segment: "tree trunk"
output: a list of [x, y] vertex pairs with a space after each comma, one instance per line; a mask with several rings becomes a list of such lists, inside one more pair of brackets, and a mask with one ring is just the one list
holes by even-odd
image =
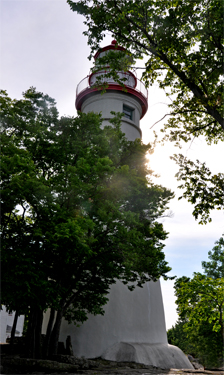
[[34, 358], [35, 344], [35, 332], [34, 328], [35, 324], [34, 320], [35, 320], [34, 310], [31, 307], [28, 317], [28, 326], [26, 334], [26, 339], [25, 352], [25, 356], [28, 358]]
[[17, 323], [19, 315], [19, 310], [16, 310], [15, 314], [12, 328], [11, 332], [10, 345], [10, 353], [13, 354], [13, 347], [15, 335]]
[[26, 343], [25, 354], [27, 358], [40, 358], [41, 354], [41, 332], [43, 317], [43, 312], [39, 309], [36, 307], [32, 308], [31, 308], [29, 316], [29, 322], [27, 331], [26, 336]]
[[61, 309], [57, 311], [57, 314], [52, 333], [50, 341], [50, 347], [49, 349], [50, 355], [56, 355], [57, 353], [58, 347], [58, 343], [60, 331], [63, 314], [63, 309]]
[[41, 335], [43, 319], [43, 311], [42, 311], [38, 309], [36, 313], [36, 318], [35, 335], [35, 358], [42, 358], [42, 348]]
[[219, 320], [221, 327], [221, 331], [222, 335], [223, 347], [224, 345], [224, 333], [223, 318], [223, 312], [222, 305], [223, 305], [222, 303], [219, 307]]
[[47, 358], [49, 354], [49, 346], [52, 332], [53, 322], [54, 324], [55, 313], [55, 309], [51, 308], [50, 315], [47, 328], [46, 334], [44, 342], [44, 346], [43, 353], [44, 358]]
[[66, 354], [72, 356], [74, 355], [71, 341], [71, 336], [69, 336], [71, 335], [67, 336], [66, 343]]

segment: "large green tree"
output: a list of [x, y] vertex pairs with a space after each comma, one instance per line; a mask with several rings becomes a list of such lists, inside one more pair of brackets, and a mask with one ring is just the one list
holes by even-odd
[[[88, 42], [91, 47], [91, 56], [98, 47], [108, 30], [119, 44], [127, 49], [127, 55], [131, 54], [135, 58], [146, 58], [145, 66], [142, 78], [147, 85], [152, 85], [156, 82], [164, 90], [171, 100], [163, 130], [166, 134], [166, 138], [177, 143], [181, 141], [187, 142], [202, 135], [209, 144], [224, 140], [223, 97], [223, 57], [224, 53], [223, 40], [223, 2], [219, 0], [137, 0], [133, 1], [119, 0], [81, 0], [77, 1], [67, 0], [72, 10], [81, 14], [85, 17], [88, 30], [84, 34], [88, 35]], [[211, 199], [210, 191], [204, 191], [200, 207], [196, 203], [194, 213], [195, 218], [201, 217], [200, 223], [207, 223], [210, 211], [217, 207], [223, 209], [223, 199]], [[102, 63], [110, 66], [110, 73], [117, 79], [116, 70], [130, 69], [131, 59], [119, 59], [117, 54], [102, 57]], [[190, 168], [196, 180], [200, 171], [200, 179], [206, 185], [208, 176], [203, 171], [203, 162], [200, 170], [197, 165], [193, 168], [190, 160], [185, 160], [186, 167]], [[217, 185], [218, 196], [221, 184], [223, 189], [223, 175], [218, 176], [212, 176], [209, 170], [210, 178]], [[197, 183], [192, 183], [191, 188], [195, 195], [202, 195]], [[188, 184], [181, 185], [185, 190], [183, 197], [190, 197], [188, 190]], [[182, 169], [182, 159], [177, 158], [176, 160]]]
[[179, 347], [185, 354], [189, 354], [195, 357], [197, 357], [196, 353], [194, 351], [194, 346], [190, 343], [186, 333], [184, 329], [186, 322], [184, 319], [178, 318], [178, 320], [172, 328], [168, 329], [167, 334], [168, 343], [175, 346]]
[[202, 262], [202, 266], [206, 275], [212, 278], [218, 279], [219, 278], [224, 278], [224, 234], [219, 240], [215, 242], [215, 245], [212, 250], [213, 251], [209, 251], [208, 255], [209, 261], [204, 261]]
[[212, 221], [210, 214], [213, 209], [220, 210], [224, 210], [224, 173], [213, 174], [206, 165], [206, 164], [199, 161], [193, 162], [185, 157], [181, 154], [170, 157], [179, 165], [179, 172], [176, 174], [177, 180], [183, 182], [177, 187], [184, 190], [183, 194], [178, 199], [186, 198], [191, 203], [194, 205], [193, 215], [197, 221], [199, 218], [199, 224], [205, 224]]
[[223, 3], [218, 0], [187, 0], [179, 1], [137, 0], [133, 1], [119, 0], [104, 1], [100, 0], [81, 0], [77, 1], [67, 0], [72, 10], [84, 15], [86, 19], [88, 42], [92, 48], [92, 52], [99, 48], [99, 44], [103, 39], [106, 32], [110, 31], [120, 45], [126, 48], [136, 58], [147, 56], [143, 78], [148, 84], [152, 84], [156, 81], [171, 94], [175, 94], [174, 99], [170, 107], [172, 116], [166, 127], [170, 127], [172, 131], [171, 137], [187, 139], [192, 135], [204, 134], [211, 143], [215, 139], [223, 139], [224, 122], [223, 117], [223, 94], [222, 85], [223, 63]]
[[112, 125], [101, 129], [101, 116], [92, 113], [80, 115], [76, 118], [59, 117], [53, 100], [32, 88], [23, 94], [24, 98], [20, 100], [11, 100], [5, 91], [1, 93], [2, 155], [2, 214], [2, 244], [3, 250], [2, 261], [3, 276], [2, 280], [3, 302], [9, 309], [19, 309], [20, 313], [29, 312], [29, 322], [27, 334], [27, 344], [30, 356], [40, 355], [40, 337], [43, 313], [47, 308], [51, 309], [45, 344], [46, 352], [56, 353], [62, 317], [75, 322], [85, 321], [87, 312], [95, 314], [102, 313], [110, 285], [118, 278], [132, 290], [136, 285], [141, 286], [148, 280], [156, 280], [161, 276], [167, 277], [169, 269], [162, 250], [167, 234], [157, 219], [163, 215], [173, 194], [168, 190], [151, 182], [145, 154], [151, 150], [151, 146], [142, 144], [140, 140], [128, 142], [120, 129], [120, 115], [116, 115], [112, 121]]
[[[223, 237], [221, 237], [214, 248], [209, 253], [209, 257], [210, 261], [206, 262], [202, 262], [205, 274], [195, 273], [192, 279], [184, 276], [175, 280], [175, 290], [177, 309], [179, 316], [179, 322], [169, 332], [168, 336], [172, 344], [178, 343], [184, 351], [190, 353], [199, 358], [205, 366], [221, 366], [223, 362], [224, 326], [224, 298], [223, 255]], [[186, 339], [183, 341], [183, 336]]]

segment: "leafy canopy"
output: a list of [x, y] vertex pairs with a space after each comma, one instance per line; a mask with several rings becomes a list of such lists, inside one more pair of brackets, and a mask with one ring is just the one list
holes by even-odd
[[215, 209], [220, 210], [224, 210], [224, 173], [218, 173], [213, 175], [205, 163], [202, 163], [198, 160], [193, 162], [185, 157], [181, 154], [170, 157], [181, 167], [176, 175], [178, 181], [182, 181], [182, 183], [177, 187], [184, 190], [183, 195], [177, 199], [185, 198], [194, 205], [193, 215], [196, 220], [200, 218], [199, 224], [205, 224], [212, 221], [210, 216], [210, 212]]
[[219, 240], [215, 242], [215, 246], [213, 247], [212, 251], [209, 251], [208, 256], [208, 257], [210, 261], [203, 261], [202, 264], [203, 269], [207, 276], [215, 279], [224, 278], [224, 238], [222, 235]]
[[[164, 129], [170, 129], [169, 138], [177, 141], [182, 140], [187, 141], [196, 136], [204, 135], [208, 143], [216, 142], [223, 139], [224, 122], [223, 117], [223, 31], [223, 3], [218, 0], [187, 0], [179, 1], [137, 0], [133, 1], [115, 0], [108, 1], [96, 0], [83, 0], [77, 1], [67, 0], [72, 10], [84, 15], [88, 29], [84, 34], [88, 36], [88, 43], [91, 47], [91, 57], [98, 48], [100, 43], [109, 31], [119, 44], [126, 48], [129, 54], [136, 58], [147, 57], [143, 78], [148, 86], [156, 82], [173, 98], [170, 106], [170, 117]], [[115, 73], [116, 67], [110, 64], [110, 66]]]
[[[224, 10], [222, 0], [184, 0], [180, 1], [156, 0], [137, 0], [133, 1], [115, 0], [108, 1], [96, 0], [66, 0], [72, 10], [83, 15], [88, 29], [84, 34], [88, 36], [88, 43], [91, 48], [90, 58], [97, 49], [108, 31], [116, 38], [118, 44], [126, 48], [126, 59], [123, 53], [111, 53], [98, 59], [99, 66], [111, 66], [105, 74], [106, 77], [111, 76], [123, 86], [124, 84], [119, 78], [118, 70], [130, 70], [134, 58], [145, 58], [145, 64], [142, 78], [148, 86], [157, 83], [160, 88], [164, 89], [171, 102], [168, 106], [168, 110], [165, 116], [167, 120], [161, 131], [165, 133], [164, 138], [175, 142], [179, 147], [181, 141], [188, 142], [202, 135], [209, 145], [224, 140], [223, 99], [223, 18]], [[200, 218], [199, 224], [204, 224], [211, 220], [210, 213], [213, 209], [223, 209], [223, 174], [212, 175], [203, 163], [193, 163], [179, 155], [174, 158], [181, 168], [177, 178], [184, 183], [179, 187], [185, 190], [182, 196], [188, 199], [195, 207], [193, 213], [195, 219]]]
[[60, 312], [70, 321], [85, 321], [87, 312], [96, 314], [103, 313], [102, 306], [107, 300], [106, 296], [112, 283], [118, 278], [132, 290], [136, 284], [141, 287], [147, 280], [156, 280], [161, 276], [167, 277], [170, 268], [165, 260], [163, 249], [167, 234], [158, 220], [164, 213], [173, 194], [168, 190], [151, 182], [147, 166], [146, 153], [151, 150], [151, 146], [142, 144], [140, 140], [128, 142], [120, 129], [120, 116], [115, 116], [111, 125], [102, 129], [100, 116], [92, 113], [86, 114], [80, 113], [77, 118], [59, 117], [54, 100], [30, 87], [23, 95], [23, 100], [11, 100], [5, 92], [1, 92], [2, 169], [1, 194], [2, 210], [1, 215], [3, 278], [2, 276], [3, 302], [10, 310], [20, 308], [22, 313], [32, 309], [44, 310], [50, 307]]
[[[209, 253], [209, 257], [210, 261], [206, 262], [202, 262], [205, 274], [198, 273], [194, 273], [192, 280], [186, 276], [176, 279], [175, 284], [175, 290], [177, 309], [179, 317], [179, 321], [170, 333], [171, 344], [173, 339], [177, 339], [180, 344], [182, 349], [190, 351], [194, 356], [199, 357], [205, 365], [221, 365], [223, 357], [224, 327], [224, 302], [223, 297], [224, 293], [223, 256], [223, 237], [221, 237], [214, 248]], [[182, 331], [188, 343], [182, 343], [178, 334], [179, 331]]]

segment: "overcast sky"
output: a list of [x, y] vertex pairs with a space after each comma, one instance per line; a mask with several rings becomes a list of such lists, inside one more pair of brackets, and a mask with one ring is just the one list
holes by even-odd
[[[87, 37], [81, 35], [85, 29], [84, 18], [71, 11], [65, 0], [0, 0], [0, 37], [1, 49], [0, 74], [1, 88], [8, 91], [9, 97], [20, 99], [22, 92], [33, 86], [39, 91], [47, 94], [56, 100], [60, 115], [76, 115], [75, 105], [74, 107], [76, 86], [88, 74], [93, 62], [88, 60], [90, 50], [87, 44]], [[164, 147], [158, 146], [150, 159], [150, 165], [161, 177], [156, 180], [160, 183], [176, 192], [176, 197], [169, 206], [173, 213], [173, 217], [163, 219], [165, 229], [170, 233], [165, 248], [166, 258], [172, 268], [172, 275], [191, 277], [193, 272], [202, 272], [201, 261], [207, 259], [207, 255], [224, 231], [223, 226], [224, 218], [221, 212], [214, 212], [212, 216], [213, 221], [205, 226], [199, 225], [192, 216], [193, 205], [183, 200], [176, 201], [181, 192], [176, 189], [178, 184], [174, 176], [177, 171], [175, 163], [168, 158], [171, 155], [180, 151], [168, 143]], [[153, 130], [159, 133], [162, 123], [155, 125], [150, 131], [150, 127], [167, 113], [167, 99], [162, 91], [155, 85], [149, 89], [149, 106], [148, 111], [141, 123], [144, 142], [149, 142], [153, 140]], [[189, 158], [205, 162], [215, 173], [223, 171], [224, 150], [223, 145], [207, 146], [202, 138], [189, 145], [185, 145], [181, 152]], [[162, 288], [167, 328], [171, 328], [177, 319], [175, 301], [172, 281], [162, 281]], [[110, 43], [112, 39], [109, 33], [102, 47]]]

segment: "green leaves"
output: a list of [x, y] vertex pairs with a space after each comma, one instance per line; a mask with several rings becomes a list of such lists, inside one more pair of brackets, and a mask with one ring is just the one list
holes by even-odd
[[[59, 118], [53, 100], [32, 88], [25, 93], [23, 100], [11, 100], [4, 91], [1, 97], [4, 110], [1, 114], [2, 128], [2, 219], [3, 271], [2, 285], [4, 286], [3, 303], [16, 310], [18, 303], [25, 313], [31, 307], [43, 310], [50, 308], [60, 310], [69, 321], [85, 321], [87, 313], [102, 313], [102, 304], [107, 302], [106, 298], [110, 285], [119, 279], [126, 283], [131, 282], [131, 289], [136, 285], [141, 286], [148, 280], [156, 280], [162, 275], [166, 278], [170, 268], [165, 260], [163, 249], [167, 234], [157, 220], [161, 216], [173, 194], [161, 186], [154, 186], [148, 177], [146, 153], [151, 149], [151, 145], [143, 145], [140, 140], [128, 142], [120, 129], [121, 114], [113, 115], [112, 125], [101, 129], [101, 120], [100, 115], [80, 113], [77, 118]], [[21, 286], [15, 290], [15, 285]]]
[[[122, 1], [81, 0], [77, 1], [67, 0], [71, 9], [84, 15], [88, 29], [85, 33], [88, 37], [88, 43], [91, 48], [91, 57], [95, 53], [108, 30], [116, 40], [118, 44], [126, 49], [126, 53], [112, 53], [99, 59], [101, 65], [110, 66], [110, 71], [106, 74], [122, 85], [123, 81], [119, 81], [119, 70], [127, 71], [131, 69], [129, 55], [134, 59], [146, 57], [146, 61], [142, 77], [147, 87], [156, 83], [164, 90], [171, 101], [166, 116], [167, 121], [162, 130], [165, 139], [174, 142], [179, 146], [182, 141], [186, 142], [193, 141], [195, 137], [203, 136], [208, 144], [217, 143], [224, 140], [223, 97], [223, 60], [224, 56], [223, 37], [223, 1], [213, 0], [154, 1], [150, 0]], [[221, 209], [223, 205], [223, 173], [211, 177], [205, 166], [199, 163], [194, 167], [190, 166], [191, 162], [175, 157], [176, 162], [180, 165], [179, 180], [185, 181], [181, 186], [185, 191], [182, 196], [188, 199], [194, 206], [193, 216], [197, 219], [201, 216], [200, 223], [210, 222], [209, 212], [214, 209]]]
[[219, 240], [214, 243], [216, 244], [213, 248], [209, 253], [208, 258], [211, 260], [207, 262], [203, 261], [202, 264], [204, 271], [209, 277], [217, 279], [223, 277], [224, 277], [224, 240], [223, 235]]
[[180, 320], [170, 333], [171, 337], [171, 342], [173, 344], [172, 337], [176, 338], [176, 334], [180, 329], [186, 337], [187, 344], [182, 343], [178, 335], [178, 342], [183, 350], [187, 350], [196, 357], [200, 357], [200, 359], [205, 366], [221, 366], [223, 355], [223, 332], [224, 318], [223, 314], [224, 306], [224, 302], [223, 298], [224, 292], [223, 263], [223, 253], [222, 249], [223, 243], [223, 236], [215, 243], [217, 244], [209, 254], [210, 262], [202, 262], [202, 265], [205, 270], [205, 274], [198, 273], [194, 273], [192, 280], [184, 276], [175, 280], [175, 290], [177, 309]]
[[[106, 32], [110, 32], [117, 41], [122, 46], [135, 58], [146, 56], [148, 60], [146, 63], [143, 78], [147, 85], [152, 85], [155, 81], [166, 90], [168, 96], [173, 95], [173, 101], [170, 106], [171, 116], [164, 128], [170, 132], [168, 137], [172, 140], [186, 140], [186, 131], [188, 139], [203, 134], [209, 143], [219, 139], [223, 140], [223, 92], [222, 88], [223, 34], [222, 28], [223, 20], [223, 3], [216, 0], [202, 0], [198, 1], [186, 0], [179, 2], [142, 0], [134, 1], [111, 1], [103, 2], [99, 0], [90, 1], [86, 0], [74, 1], [68, 0], [71, 9], [85, 16], [88, 29], [85, 33], [88, 37], [88, 43], [91, 48], [91, 56], [95, 53]], [[111, 56], [108, 64], [115, 76], [120, 63], [116, 63], [118, 56]], [[128, 64], [123, 69], [129, 70]]]
[[179, 171], [176, 176], [178, 180], [183, 181], [183, 184], [177, 187], [184, 189], [184, 193], [179, 199], [183, 198], [187, 198], [194, 206], [193, 216], [197, 219], [201, 217], [199, 224], [205, 224], [212, 220], [209, 216], [210, 212], [214, 209], [223, 210], [224, 206], [224, 174], [220, 173], [213, 175], [210, 170], [206, 167], [205, 163], [200, 163], [198, 160], [194, 163], [183, 156], [184, 155], [178, 154], [180, 155], [174, 155], [171, 159], [175, 160], [180, 167]]
[[194, 277], [186, 283], [185, 277], [177, 279], [175, 285], [178, 309], [177, 310], [180, 318], [185, 320], [183, 328], [186, 333], [188, 342], [192, 347], [192, 351], [197, 357], [199, 356], [205, 365], [214, 365], [219, 366], [221, 363], [222, 354], [223, 328], [223, 306], [224, 284], [224, 278], [213, 279], [199, 273], [194, 273]]

